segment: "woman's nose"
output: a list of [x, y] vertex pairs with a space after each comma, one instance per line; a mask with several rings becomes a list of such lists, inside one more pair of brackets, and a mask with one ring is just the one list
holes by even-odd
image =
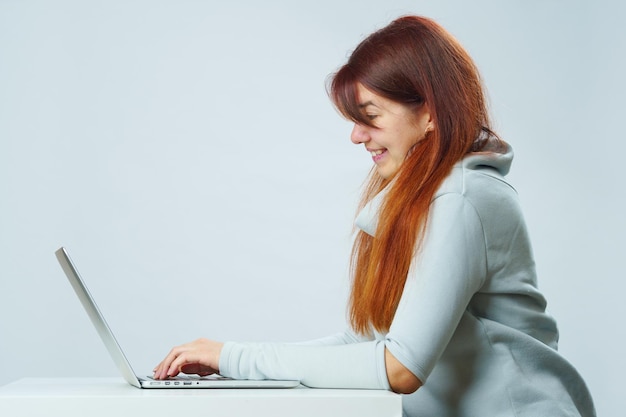
[[358, 124], [355, 124], [352, 130], [351, 135], [351, 141], [355, 144], [360, 144], [369, 141], [369, 135], [366, 129], [362, 126]]

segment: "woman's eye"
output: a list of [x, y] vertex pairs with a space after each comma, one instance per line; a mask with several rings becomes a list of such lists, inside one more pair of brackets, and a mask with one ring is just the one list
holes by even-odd
[[378, 116], [379, 115], [372, 114], [368, 114], [366, 115], [369, 120], [373, 120], [377, 118]]

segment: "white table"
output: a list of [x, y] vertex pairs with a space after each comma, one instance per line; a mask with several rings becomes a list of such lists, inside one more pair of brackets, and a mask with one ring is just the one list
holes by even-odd
[[103, 416], [112, 417], [137, 416], [166, 417], [191, 415], [196, 416], [257, 416], [280, 417], [284, 416], [313, 417], [337, 416], [348, 417], [402, 417], [401, 396], [386, 391], [313, 389], [302, 387], [287, 389], [139, 389], [131, 386], [120, 378], [26, 378], [0, 387], [0, 416], [5, 417], [62, 417], [82, 416], [97, 417]]

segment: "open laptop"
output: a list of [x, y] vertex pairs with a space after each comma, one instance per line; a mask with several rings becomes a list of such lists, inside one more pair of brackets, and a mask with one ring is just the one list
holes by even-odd
[[115, 363], [125, 379], [130, 385], [140, 388], [291, 388], [299, 385], [299, 381], [265, 380], [237, 380], [216, 375], [204, 377], [183, 375], [165, 380], [156, 380], [149, 377], [138, 377], [133, 370], [87, 288], [80, 276], [66, 249], [62, 247], [55, 252], [56, 257], [102, 340]]

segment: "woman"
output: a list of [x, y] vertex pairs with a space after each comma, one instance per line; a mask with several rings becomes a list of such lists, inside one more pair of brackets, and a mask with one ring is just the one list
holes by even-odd
[[343, 334], [302, 344], [259, 344], [221, 343], [202, 339], [175, 348], [155, 369], [155, 378], [165, 378], [183, 372], [205, 375], [216, 372], [235, 378], [299, 379], [309, 387], [390, 389], [406, 395], [403, 404], [406, 415], [435, 416], [595, 416], [591, 397], [576, 370], [556, 352], [558, 335], [555, 321], [545, 313], [546, 301], [537, 289], [531, 247], [515, 191], [504, 179], [512, 160], [512, 149], [491, 131], [479, 73], [470, 57], [451, 35], [430, 19], [407, 15], [366, 38], [332, 79], [329, 95], [340, 112], [355, 123], [350, 139], [371, 153], [375, 165], [368, 182], [356, 222], [359, 229], [353, 249], [352, 285], [349, 308], [350, 329]]

